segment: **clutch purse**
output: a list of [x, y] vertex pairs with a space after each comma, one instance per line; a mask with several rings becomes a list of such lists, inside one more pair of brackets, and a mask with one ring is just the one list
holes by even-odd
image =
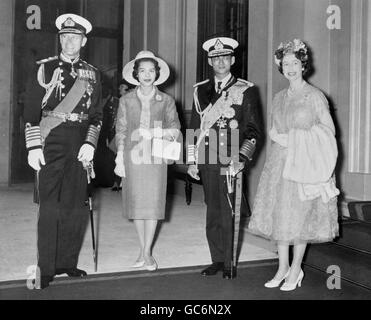
[[152, 147], [152, 154], [153, 156], [165, 159], [174, 160], [179, 160], [180, 156], [181, 146], [181, 144], [175, 140], [171, 141], [170, 141], [163, 139], [157, 138], [153, 138]]

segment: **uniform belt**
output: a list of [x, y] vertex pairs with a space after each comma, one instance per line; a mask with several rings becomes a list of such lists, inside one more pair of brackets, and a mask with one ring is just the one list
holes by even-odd
[[80, 113], [66, 113], [51, 111], [43, 111], [42, 113], [44, 117], [48, 116], [58, 118], [63, 120], [63, 122], [70, 121], [74, 122], [78, 121], [81, 122], [85, 120], [88, 120], [88, 114]]

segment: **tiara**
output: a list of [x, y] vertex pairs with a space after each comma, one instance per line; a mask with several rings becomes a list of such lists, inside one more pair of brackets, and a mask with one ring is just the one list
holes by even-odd
[[281, 42], [274, 54], [275, 62], [278, 65], [280, 65], [280, 61], [283, 57], [285, 55], [289, 53], [293, 53], [297, 52], [301, 50], [305, 54], [307, 54], [307, 47], [305, 43], [299, 39], [295, 39], [292, 41], [281, 43], [283, 42]]

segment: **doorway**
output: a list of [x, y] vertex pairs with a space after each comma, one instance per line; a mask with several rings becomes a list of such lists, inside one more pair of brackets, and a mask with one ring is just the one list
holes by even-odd
[[198, 40], [197, 81], [202, 81], [211, 76], [211, 70], [208, 65], [207, 60], [207, 54], [202, 48], [202, 44], [208, 39], [216, 37], [229, 37], [238, 41], [240, 46], [235, 50], [236, 62], [230, 71], [237, 77], [247, 79], [248, 71], [248, 14], [249, 0], [199, 0], [198, 9]]

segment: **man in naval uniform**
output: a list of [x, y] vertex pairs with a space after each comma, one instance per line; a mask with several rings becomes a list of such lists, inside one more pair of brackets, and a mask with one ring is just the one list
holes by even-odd
[[26, 147], [28, 151], [28, 164], [36, 171], [37, 177], [39, 212], [37, 229], [38, 269], [37, 277], [34, 282], [36, 288], [46, 288], [56, 275], [63, 274], [73, 277], [86, 277], [86, 272], [77, 268], [78, 258], [87, 224], [89, 213], [85, 202], [87, 195], [87, 176], [86, 167], [93, 159], [101, 126], [102, 116], [100, 75], [97, 69], [80, 59], [80, 51], [87, 41], [86, 35], [93, 29], [90, 22], [80, 16], [72, 14], [63, 14], [56, 19], [61, 49], [60, 55], [41, 60], [36, 63], [38, 68], [35, 84], [27, 90], [27, 101], [24, 112]]
[[192, 141], [187, 141], [188, 145], [188, 174], [198, 180], [201, 176], [207, 208], [206, 221], [206, 234], [211, 256], [212, 264], [202, 271], [201, 275], [208, 276], [215, 275], [218, 271], [222, 271], [223, 278], [228, 279], [234, 278], [236, 274], [231, 266], [232, 254], [232, 236], [233, 232], [231, 208], [227, 196], [226, 174], [227, 168], [231, 166], [237, 171], [247, 167], [252, 158], [257, 145], [261, 140], [262, 132], [260, 114], [258, 108], [259, 102], [258, 90], [252, 83], [241, 79], [236, 79], [230, 72], [231, 67], [235, 62], [234, 49], [239, 45], [235, 39], [223, 37], [208, 40], [203, 45], [203, 49], [208, 52], [208, 63], [213, 69], [214, 77], [206, 80], [195, 85], [194, 98], [190, 126], [194, 130], [198, 130], [196, 144]]

